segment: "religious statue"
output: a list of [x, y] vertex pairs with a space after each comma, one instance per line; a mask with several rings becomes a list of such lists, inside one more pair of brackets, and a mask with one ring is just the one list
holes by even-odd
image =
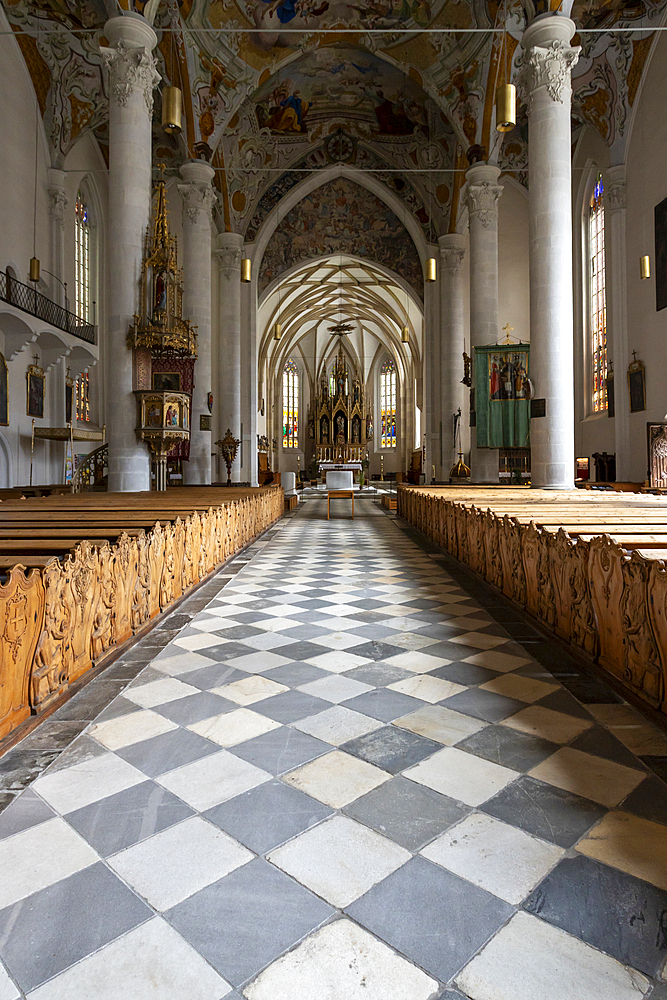
[[321, 423], [321, 442], [324, 446], [329, 444], [329, 423], [325, 416]]
[[344, 418], [342, 414], [338, 414], [336, 421], [336, 445], [345, 445], [345, 425]]
[[338, 394], [339, 396], [343, 396], [344, 392], [345, 382], [344, 376], [341, 372], [338, 376], [337, 384]]
[[354, 416], [352, 423], [352, 444], [360, 444], [360, 419], [358, 416]]
[[371, 437], [373, 432], [372, 417], [370, 411], [366, 418], [366, 438], [368, 441]]
[[157, 276], [155, 284], [155, 311], [164, 311], [166, 308], [166, 284], [164, 274], [164, 272], [160, 271]]
[[359, 380], [355, 379], [354, 383], [353, 390], [354, 403], [358, 403], [360, 398], [360, 389]]

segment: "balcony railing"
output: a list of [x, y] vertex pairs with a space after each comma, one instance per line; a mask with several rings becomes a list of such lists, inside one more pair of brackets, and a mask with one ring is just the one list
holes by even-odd
[[0, 299], [46, 322], [55, 327], [91, 344], [96, 344], [96, 327], [92, 325], [40, 293], [36, 289], [22, 283], [6, 272], [0, 271]]

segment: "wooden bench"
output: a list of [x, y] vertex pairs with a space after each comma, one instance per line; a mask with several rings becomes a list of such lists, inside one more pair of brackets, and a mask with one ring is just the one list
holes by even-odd
[[330, 501], [332, 498], [337, 499], [339, 498], [344, 499], [352, 499], [352, 519], [354, 519], [354, 491], [346, 489], [339, 489], [337, 490], [329, 490], [327, 493], [327, 519], [330, 519]]

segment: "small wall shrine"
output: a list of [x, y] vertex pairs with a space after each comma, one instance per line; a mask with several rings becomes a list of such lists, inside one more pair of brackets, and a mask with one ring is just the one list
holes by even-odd
[[134, 387], [138, 405], [137, 436], [148, 445], [155, 463], [155, 483], [158, 490], [167, 489], [168, 468], [178, 484], [181, 479], [181, 462], [189, 459], [190, 421], [191, 400], [194, 383], [194, 366], [197, 355], [197, 335], [190, 322], [182, 317], [182, 273], [178, 266], [177, 240], [169, 233], [163, 167], [157, 186], [152, 218], [148, 227], [140, 281], [140, 313], [135, 316], [128, 335], [128, 344], [134, 355]]
[[[309, 414], [309, 436], [315, 438], [317, 462], [345, 463], [361, 461], [368, 441], [372, 434], [371, 404], [366, 401], [363, 383], [356, 373], [349, 371], [341, 340], [339, 351], [330, 375], [323, 374], [320, 381], [319, 392], [312, 404]], [[346, 332], [334, 327], [332, 332]]]

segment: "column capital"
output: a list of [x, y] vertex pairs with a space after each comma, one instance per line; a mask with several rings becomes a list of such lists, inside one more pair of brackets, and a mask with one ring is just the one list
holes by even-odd
[[487, 163], [475, 163], [466, 171], [468, 208], [470, 217], [477, 216], [483, 228], [488, 229], [494, 221], [497, 222], [498, 206], [498, 201], [503, 191], [503, 186], [498, 181], [500, 174], [500, 168], [495, 165]]
[[157, 43], [157, 37], [153, 29], [141, 15], [132, 14], [112, 18], [105, 24], [104, 33], [110, 43], [110, 47], [101, 49], [102, 62], [109, 75], [109, 87], [110, 97], [118, 106], [126, 107], [131, 94], [135, 89], [143, 92], [148, 113], [152, 116], [153, 104], [153, 90], [161, 78], [156, 68], [156, 61], [152, 51]]
[[453, 233], [444, 235], [438, 239], [441, 264], [441, 270], [453, 276], [458, 273], [466, 251], [466, 239], [463, 234]]
[[610, 212], [625, 210], [626, 206], [626, 172], [624, 164], [610, 167], [606, 171], [606, 191], [608, 208]]
[[226, 278], [230, 278], [240, 271], [243, 246], [243, 236], [236, 233], [227, 232], [218, 234], [216, 238], [216, 247], [215, 252], [218, 259], [220, 273]]
[[58, 169], [50, 168], [48, 172], [48, 176], [49, 214], [61, 229], [64, 227], [65, 214], [68, 202], [65, 190], [66, 172]]
[[213, 168], [204, 161], [190, 161], [179, 167], [184, 183], [177, 185], [182, 196], [184, 225], [188, 221], [193, 225], [197, 224], [202, 214], [206, 223], [210, 222], [211, 212], [216, 199], [211, 183], [215, 173]]
[[552, 102], [563, 103], [564, 93], [571, 88], [571, 70], [577, 62], [581, 49], [580, 45], [572, 47], [569, 43], [575, 32], [576, 26], [570, 18], [559, 15], [549, 15], [535, 20], [525, 29], [521, 43], [525, 53], [523, 65], [520, 72], [519, 83], [525, 95], [530, 109], [535, 91], [544, 86]]

